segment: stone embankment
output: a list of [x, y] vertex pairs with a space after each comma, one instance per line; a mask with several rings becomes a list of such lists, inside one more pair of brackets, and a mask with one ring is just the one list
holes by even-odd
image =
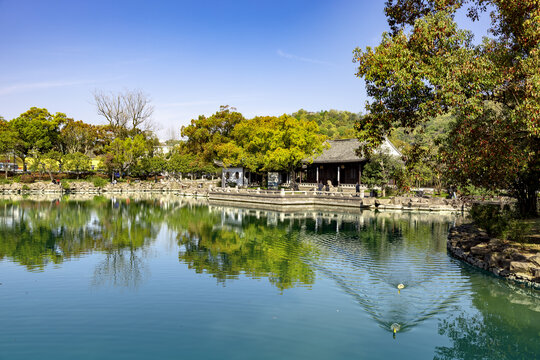
[[496, 275], [519, 283], [523, 283], [540, 290], [540, 252], [533, 252], [523, 249], [515, 244], [495, 238], [491, 238], [485, 233], [472, 224], [463, 224], [453, 228], [449, 231], [447, 246], [449, 253], [455, 257], [481, 269], [488, 271]]
[[92, 182], [78, 181], [69, 182], [69, 187], [65, 188], [60, 184], [55, 184], [48, 182], [38, 182], [27, 184], [16, 183], [0, 185], [0, 194], [38, 194], [59, 193], [82, 194], [121, 193], [176, 193], [194, 196], [207, 196], [210, 188], [216, 182], [206, 181], [188, 181], [179, 182], [174, 181], [166, 182], [133, 182], [129, 183], [125, 182], [115, 184], [109, 183], [103, 187], [96, 187]]
[[352, 193], [309, 191], [273, 191], [230, 188], [216, 188], [209, 192], [209, 199], [212, 203], [236, 205], [282, 211], [300, 209], [315, 209], [331, 207], [333, 208], [394, 210], [417, 211], [441, 211], [460, 212], [468, 209], [468, 204], [460, 200], [454, 199], [411, 197], [397, 197], [385, 198], [365, 197]]

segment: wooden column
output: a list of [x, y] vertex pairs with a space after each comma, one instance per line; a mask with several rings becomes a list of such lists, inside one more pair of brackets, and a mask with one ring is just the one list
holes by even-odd
[[337, 168], [337, 184], [340, 185], [340, 165], [338, 165]]

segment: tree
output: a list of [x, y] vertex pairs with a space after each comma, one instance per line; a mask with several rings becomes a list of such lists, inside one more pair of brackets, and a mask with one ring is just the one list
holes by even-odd
[[400, 176], [400, 173], [402, 169], [402, 164], [393, 156], [385, 152], [378, 152], [371, 155], [368, 162], [363, 169], [361, 181], [369, 187], [373, 187], [376, 186], [381, 188], [383, 197], [385, 195], [385, 186], [389, 183], [391, 179], [395, 179]]
[[60, 169], [60, 162], [62, 154], [55, 150], [51, 150], [46, 153], [42, 153], [35, 149], [31, 153], [31, 162], [30, 171], [39, 171], [42, 175], [44, 171], [47, 172], [52, 182], [53, 179], [53, 172], [58, 172]]
[[9, 154], [14, 150], [15, 140], [16, 134], [11, 128], [9, 123], [2, 117], [0, 117], [0, 155], [4, 155], [6, 160], [4, 161], [5, 165], [4, 168], [5, 172], [5, 176], [6, 180], [8, 176], [8, 163], [10, 162], [9, 158]]
[[533, 0], [514, 2], [499, 0], [474, 0], [468, 14], [475, 20], [487, 5], [493, 6], [491, 33], [496, 37], [484, 39], [480, 45], [473, 45], [471, 33], [458, 28], [452, 16], [464, 2], [419, 0], [394, 2], [389, 0], [385, 9], [394, 34], [384, 33], [380, 45], [375, 48], [355, 49], [353, 58], [359, 64], [357, 76], [365, 78], [367, 91], [372, 100], [367, 106], [369, 113], [357, 126], [359, 140], [366, 141], [364, 150], [369, 151], [380, 145], [385, 136], [398, 126], [412, 130], [440, 115], [451, 113], [455, 118], [441, 155], [447, 166], [450, 180], [460, 184], [467, 182], [490, 189], [512, 189], [522, 215], [537, 215], [537, 192], [540, 187], [540, 45], [540, 4]]
[[106, 94], [102, 92], [94, 92], [94, 99], [98, 114], [104, 117], [114, 132], [116, 136], [123, 138], [152, 130], [152, 116], [154, 109], [150, 102], [149, 96], [138, 90], [126, 90], [125, 92]]
[[181, 128], [181, 135], [187, 138], [185, 145], [186, 151], [197, 155], [197, 157], [207, 164], [212, 164], [214, 160], [220, 159], [218, 152], [221, 145], [231, 141], [231, 133], [236, 125], [245, 120], [241, 113], [235, 111], [237, 109], [227, 106], [221, 106], [219, 111], [209, 117], [202, 115], [196, 120], [191, 120], [191, 124]]
[[47, 110], [33, 107], [18, 117], [10, 121], [10, 126], [16, 134], [15, 150], [18, 156], [22, 159], [24, 171], [26, 171], [26, 158], [33, 149], [43, 154], [59, 144], [60, 127], [66, 120], [66, 115], [62, 113], [50, 114]]
[[362, 114], [350, 113], [352, 112], [334, 110], [314, 112], [309, 112], [301, 108], [300, 110], [290, 115], [300, 120], [311, 121], [315, 121], [319, 127], [320, 133], [324, 134], [330, 139], [349, 139], [355, 137], [354, 124], [360, 120], [363, 116]]
[[113, 140], [111, 144], [106, 146], [105, 149], [106, 154], [103, 163], [104, 167], [108, 170], [111, 175], [115, 172], [119, 173], [120, 177], [122, 177], [129, 172], [132, 166], [136, 165], [137, 161], [146, 154], [149, 152], [149, 144], [142, 134], [138, 134], [133, 139], [129, 138], [123, 139], [117, 138]]
[[78, 152], [74, 152], [76, 153], [71, 153], [64, 155], [63, 159], [64, 165], [64, 169], [68, 171], [72, 171], [77, 173], [77, 180], [80, 176], [81, 172], [85, 172], [91, 170], [91, 161], [89, 157], [85, 154]]
[[66, 119], [66, 122], [60, 132], [60, 140], [62, 151], [66, 154], [82, 153], [83, 154], [89, 155], [96, 146], [98, 139], [98, 134], [97, 127], [93, 125], [84, 123], [83, 121], [75, 121], [72, 119]]
[[170, 173], [182, 175], [193, 171], [193, 164], [196, 162], [195, 155], [178, 151], [174, 151], [171, 155], [167, 162], [166, 168]]
[[141, 167], [143, 171], [151, 176], [154, 176], [154, 182], [157, 182], [157, 176], [165, 170], [167, 166], [167, 162], [163, 154], [157, 153], [151, 156], [144, 157], [141, 161]]

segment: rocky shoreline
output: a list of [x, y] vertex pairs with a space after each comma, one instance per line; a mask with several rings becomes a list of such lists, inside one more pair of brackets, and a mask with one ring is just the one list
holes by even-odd
[[125, 182], [115, 184], [109, 183], [102, 187], [96, 187], [92, 182], [82, 181], [74, 181], [69, 183], [69, 187], [65, 188], [60, 184], [54, 184], [50, 182], [38, 182], [27, 184], [16, 183], [0, 185], [0, 194], [51, 194], [55, 193], [62, 194], [91, 194], [114, 193], [178, 193], [195, 196], [207, 196], [210, 188], [216, 182], [206, 181], [188, 181], [179, 182], [133, 182], [129, 183]]
[[540, 252], [525, 250], [517, 245], [497, 238], [491, 238], [485, 233], [472, 224], [463, 224], [453, 227], [449, 232], [447, 246], [448, 251], [452, 256], [478, 268], [488, 271], [497, 276], [538, 289], [540, 289]]

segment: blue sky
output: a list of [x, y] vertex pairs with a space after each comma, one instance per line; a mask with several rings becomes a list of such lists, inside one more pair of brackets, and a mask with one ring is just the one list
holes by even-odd
[[[155, 108], [154, 119], [160, 126], [159, 134], [162, 139], [169, 128], [178, 129], [200, 114], [210, 115], [226, 104], [234, 106], [247, 117], [258, 115], [277, 115], [293, 112], [301, 108], [312, 111], [334, 109], [363, 112], [366, 99], [363, 81], [354, 76], [356, 66], [352, 62], [353, 48], [377, 45], [383, 31], [389, 30], [383, 13], [384, 1], [339, 0], [327, 1], [310, 0], [194, 1], [54, 1], [0, 0], [0, 115], [10, 120], [33, 106], [46, 108], [51, 112], [65, 112], [69, 117], [95, 124], [105, 123], [96, 113], [92, 95], [93, 91], [114, 92], [130, 89], [140, 89], [149, 95]], [[485, 33], [485, 22], [472, 26], [478, 38]], [[471, 24], [462, 20], [465, 27], [470, 28]]]

